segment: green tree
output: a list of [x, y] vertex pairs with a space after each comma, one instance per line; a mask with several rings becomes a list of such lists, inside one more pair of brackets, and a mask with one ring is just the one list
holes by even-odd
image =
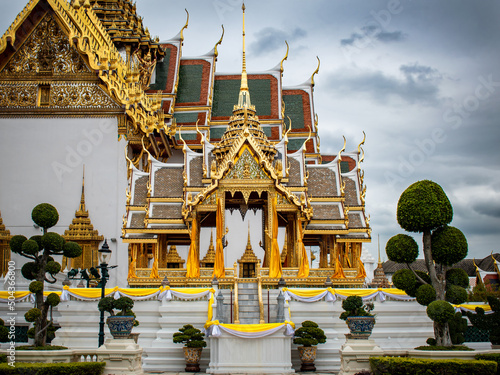
[[44, 282], [53, 284], [57, 281], [55, 276], [61, 269], [61, 265], [53, 259], [52, 255], [63, 255], [69, 258], [79, 257], [83, 251], [76, 242], [66, 242], [63, 237], [56, 233], [46, 231], [51, 227], [55, 226], [59, 219], [59, 215], [55, 207], [47, 203], [43, 203], [36, 206], [32, 211], [32, 220], [43, 229], [43, 235], [33, 236], [29, 239], [21, 235], [13, 236], [10, 242], [11, 251], [32, 260], [23, 265], [21, 272], [26, 279], [33, 280], [29, 286], [29, 290], [35, 294], [35, 307], [25, 314], [26, 321], [34, 323], [34, 334], [35, 346], [45, 346], [47, 334], [51, 321], [47, 320], [50, 308], [59, 304], [59, 296], [54, 293], [49, 294], [44, 301]]
[[452, 205], [440, 185], [428, 180], [423, 180], [410, 185], [400, 196], [397, 208], [397, 219], [400, 226], [407, 231], [423, 233], [423, 252], [427, 273], [423, 273], [411, 269], [410, 265], [418, 256], [418, 245], [411, 236], [404, 234], [399, 234], [391, 238], [386, 245], [386, 252], [390, 260], [406, 264], [408, 268], [396, 272], [393, 276], [394, 286], [404, 290], [409, 296], [415, 296], [420, 304], [427, 306], [427, 314], [434, 322], [434, 332], [437, 346], [452, 346], [449, 322], [454, 316], [454, 311], [450, 303], [459, 304], [467, 301], [467, 294], [464, 288], [468, 287], [468, 277], [462, 269], [452, 269], [452, 265], [465, 258], [467, 254], [467, 241], [461, 230], [447, 225], [452, 221], [453, 215]]

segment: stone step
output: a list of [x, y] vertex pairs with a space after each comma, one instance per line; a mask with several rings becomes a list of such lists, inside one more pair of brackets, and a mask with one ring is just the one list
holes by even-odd
[[245, 289], [249, 289], [256, 290], [258, 289], [258, 287], [257, 283], [238, 283], [238, 288], [240, 291]]

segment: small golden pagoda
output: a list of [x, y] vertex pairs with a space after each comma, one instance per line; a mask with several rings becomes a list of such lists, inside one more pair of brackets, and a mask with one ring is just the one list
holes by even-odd
[[248, 231], [248, 236], [247, 243], [244, 254], [242, 256], [238, 261], [239, 265], [239, 278], [252, 278], [256, 277], [256, 273], [257, 265], [261, 262], [257, 257], [253, 251], [251, 244], [250, 237], [250, 225]]
[[370, 287], [379, 288], [388, 288], [390, 287], [390, 283], [383, 269], [383, 264], [381, 260], [380, 251], [380, 242], [378, 245], [378, 265], [377, 267], [374, 271], [374, 277], [372, 281], [369, 285]]
[[210, 244], [206, 254], [204, 258], [202, 259], [200, 263], [202, 267], [208, 268], [212, 268], [214, 267], [215, 259], [215, 249], [213, 243], [213, 232], [211, 232]]
[[4, 277], [8, 271], [8, 263], [10, 259], [11, 250], [10, 252], [9, 242], [11, 238], [10, 231], [6, 229], [5, 225], [3, 224], [3, 220], [1, 216], [1, 211], [0, 214], [0, 276]]
[[68, 259], [64, 256], [62, 267], [64, 269], [68, 268], [87, 269], [91, 267], [95, 267], [99, 264], [98, 259], [98, 253], [99, 243], [104, 240], [103, 236], [98, 234], [98, 230], [94, 230], [94, 229], [85, 206], [85, 194], [84, 190], [85, 186], [85, 181], [83, 176], [81, 199], [79, 207], [75, 213], [75, 217], [69, 227], [65, 232], [63, 236], [66, 241], [73, 241], [79, 244], [82, 248], [82, 255], [76, 258], [72, 258], [70, 264], [68, 264]]
[[168, 253], [166, 257], [167, 264], [167, 268], [182, 268], [185, 261], [179, 255], [177, 251], [177, 249], [175, 245], [171, 245]]

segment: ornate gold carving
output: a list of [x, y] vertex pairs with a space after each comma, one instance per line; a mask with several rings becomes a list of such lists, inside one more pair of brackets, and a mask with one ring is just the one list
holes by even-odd
[[8, 75], [10, 77], [18, 75], [26, 76], [29, 75], [62, 75], [82, 73], [90, 73], [91, 71], [75, 48], [70, 45], [68, 37], [64, 34], [55, 20], [51, 15], [46, 15], [39, 24], [34, 31], [12, 58], [0, 74], [3, 78]]
[[266, 179], [268, 178], [251, 154], [247, 148], [238, 160], [234, 166], [229, 172], [226, 178], [229, 179]]
[[66, 107], [105, 108], [118, 108], [115, 102], [106, 94], [102, 90], [97, 84], [81, 83], [69, 85], [65, 84], [55, 84], [51, 85], [50, 106], [55, 108]]
[[10, 84], [4, 84], [0, 85], [0, 107], [26, 108], [30, 107], [34, 108], [36, 106], [38, 87], [38, 85], [31, 83], [21, 84], [14, 83]]

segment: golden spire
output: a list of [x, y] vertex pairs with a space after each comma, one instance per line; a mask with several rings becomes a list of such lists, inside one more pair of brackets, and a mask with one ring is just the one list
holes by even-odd
[[380, 249], [380, 237], [378, 234], [378, 264], [379, 264], [383, 263], [381, 262]]
[[84, 177], [85, 175], [85, 166], [83, 166], [83, 173], [82, 184], [82, 188], [81, 199], [79, 208], [78, 212], [79, 211], [83, 213], [86, 212], [85, 199], [84, 187], [85, 187]]
[[250, 100], [250, 96], [248, 88], [248, 84], [246, 68], [246, 59], [245, 36], [245, 6], [243, 2], [242, 6], [243, 16], [243, 29], [242, 33], [243, 41], [242, 64], [241, 84], [238, 103], [238, 107], [248, 107], [251, 105]]
[[245, 248], [250, 249], [251, 249], [250, 233], [250, 221], [248, 221], [248, 232], [247, 247]]

